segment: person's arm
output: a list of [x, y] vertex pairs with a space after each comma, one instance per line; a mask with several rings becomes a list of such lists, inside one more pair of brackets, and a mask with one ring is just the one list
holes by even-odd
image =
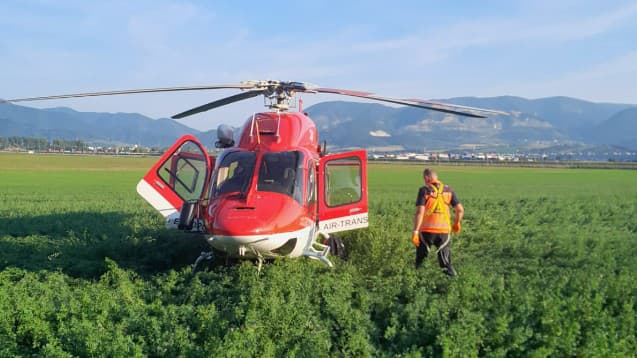
[[416, 212], [414, 216], [413, 225], [413, 229], [411, 237], [413, 243], [417, 248], [420, 244], [419, 233], [420, 227], [424, 218], [425, 210], [425, 189], [424, 187], [419, 190], [418, 195], [416, 201]]
[[461, 230], [461, 222], [463, 218], [464, 214], [464, 209], [462, 205], [463, 204], [458, 203], [454, 206], [455, 216], [455, 220], [453, 225], [452, 226], [452, 230], [454, 234], [458, 234]]
[[462, 221], [464, 214], [464, 209], [461, 203], [459, 203], [454, 206], [455, 216], [455, 223], [459, 223]]
[[422, 205], [418, 206], [414, 217], [413, 225], [414, 224], [413, 228], [413, 232], [418, 232], [420, 228], [421, 227], [425, 212], [425, 206]]
[[425, 210], [425, 206], [423, 205], [418, 205], [417, 208], [414, 218], [414, 228], [412, 232], [411, 239], [413, 244], [417, 247], [420, 245], [420, 234], [419, 230], [424, 217]]

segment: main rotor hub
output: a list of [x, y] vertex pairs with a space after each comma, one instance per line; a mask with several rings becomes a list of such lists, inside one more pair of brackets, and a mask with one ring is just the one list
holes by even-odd
[[317, 86], [301, 82], [278, 81], [270, 80], [254, 80], [252, 81], [244, 81], [240, 84], [252, 86], [251, 88], [244, 88], [244, 91], [263, 91], [264, 99], [264, 105], [274, 111], [285, 111], [296, 106], [295, 100], [297, 92], [312, 92], [312, 88], [316, 88]]

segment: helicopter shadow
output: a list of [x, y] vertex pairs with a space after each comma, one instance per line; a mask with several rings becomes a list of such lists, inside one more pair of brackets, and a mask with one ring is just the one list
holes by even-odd
[[84, 211], [41, 215], [13, 217], [0, 217], [0, 271], [11, 266], [32, 271], [60, 271], [73, 277], [82, 278], [98, 278], [105, 270], [105, 258], [110, 258], [123, 268], [132, 270], [142, 276], [146, 276], [171, 270], [178, 270], [191, 265], [202, 251], [208, 251], [209, 247], [202, 236], [165, 229], [158, 224], [156, 228], [136, 227], [133, 215], [116, 212], [97, 212]]

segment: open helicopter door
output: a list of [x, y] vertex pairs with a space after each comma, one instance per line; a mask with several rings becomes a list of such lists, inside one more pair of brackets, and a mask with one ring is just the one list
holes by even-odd
[[320, 159], [318, 175], [319, 221], [319, 231], [326, 234], [368, 227], [367, 164], [366, 150], [349, 152], [327, 155]]
[[166, 226], [170, 228], [180, 228], [180, 216], [184, 203], [191, 203], [201, 199], [209, 181], [210, 171], [214, 164], [214, 158], [209, 156], [205, 149], [195, 137], [186, 135], [177, 140], [140, 181], [137, 186], [137, 193], [149, 203], [167, 219]]

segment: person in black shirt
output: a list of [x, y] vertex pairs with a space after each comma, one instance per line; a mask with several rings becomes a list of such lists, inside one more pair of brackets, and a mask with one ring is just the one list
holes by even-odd
[[[417, 248], [416, 257], [416, 268], [420, 267], [424, 259], [428, 254], [432, 245], [436, 246], [440, 266], [447, 275], [456, 276], [456, 271], [451, 263], [450, 246], [450, 232], [458, 233], [461, 229], [461, 223], [464, 213], [464, 208], [451, 188], [438, 180], [437, 173], [430, 169], [425, 169], [423, 175], [426, 185], [419, 189], [416, 205], [417, 209], [414, 219], [414, 229], [412, 235], [412, 241]], [[455, 222], [451, 225], [450, 207], [455, 210]]]

